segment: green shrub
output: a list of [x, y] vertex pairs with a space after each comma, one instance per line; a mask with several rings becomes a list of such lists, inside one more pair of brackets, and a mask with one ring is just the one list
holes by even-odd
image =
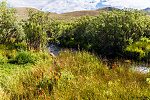
[[12, 8], [8, 8], [6, 2], [2, 2], [1, 4], [0, 2], [0, 13], [1, 11], [0, 16], [0, 44], [11, 45], [9, 44], [17, 43], [23, 41], [24, 37], [24, 32], [22, 27], [17, 20], [16, 16], [15, 15], [15, 10]]
[[37, 12], [30, 10], [29, 11], [29, 15], [27, 20], [25, 21], [24, 22], [23, 28], [24, 28], [26, 39], [27, 46], [30, 51], [31, 49], [38, 50], [42, 50], [46, 47], [47, 41], [47, 37], [46, 30], [48, 22], [49, 21], [48, 18], [47, 14], [43, 12], [35, 11]]
[[22, 43], [15, 43], [13, 44], [8, 46], [8, 49], [13, 50], [14, 49], [18, 51], [22, 51], [23, 49], [23, 51], [27, 50], [27, 46], [25, 42], [20, 42]]
[[5, 57], [1, 54], [0, 55], [0, 64], [8, 63], [7, 62], [7, 58]]
[[125, 48], [126, 51], [132, 53], [130, 54], [135, 54], [133, 53], [140, 55], [136, 57], [138, 58], [136, 59], [141, 59], [139, 60], [144, 59], [149, 59], [150, 57], [149, 52], [150, 54], [150, 39], [148, 38], [143, 37], [139, 39], [139, 41], [131, 43], [132, 44], [128, 45], [126, 49]]
[[25, 50], [23, 51], [27, 50], [27, 46], [26, 43], [18, 43], [14, 45], [15, 47], [15, 49], [20, 50]]
[[63, 28], [60, 28], [60, 32], [62, 33], [59, 39], [61, 46], [74, 48], [78, 48], [94, 52], [101, 55], [105, 57], [126, 57], [125, 50], [126, 48], [129, 44], [130, 40], [133, 40], [133, 42], [137, 42], [141, 37], [149, 37], [150, 29], [150, 17], [141, 12], [135, 11], [129, 11], [119, 10], [115, 11], [116, 10], [109, 12], [101, 12], [99, 16], [95, 17], [82, 17], [73, 22], [69, 23], [63, 23], [64, 25], [61, 24]]
[[19, 64], [25, 64], [30, 63], [34, 64], [36, 61], [36, 56], [35, 56], [29, 52], [23, 51], [22, 52], [18, 52], [18, 53], [15, 58], [11, 60], [11, 62]]

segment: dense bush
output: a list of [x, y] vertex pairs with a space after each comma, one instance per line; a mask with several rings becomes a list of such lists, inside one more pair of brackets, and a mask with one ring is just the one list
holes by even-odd
[[7, 8], [6, 5], [6, 4], [7, 3], [4, 2], [0, 3], [0, 12], [1, 10], [0, 17], [0, 44], [11, 45], [14, 43], [18, 43], [23, 41], [24, 37], [24, 34], [22, 26], [17, 20], [16, 16], [15, 15], [15, 10], [11, 8]]
[[144, 37], [139, 40], [140, 41], [134, 42], [128, 46], [127, 45], [126, 51], [133, 53], [131, 54], [136, 53], [138, 55], [137, 58], [138, 60], [142, 60], [143, 59], [148, 60], [150, 57], [150, 39], [148, 38], [144, 38]]
[[87, 50], [90, 49], [89, 44], [91, 37], [88, 37], [87, 33], [86, 35], [86, 29], [90, 22], [92, 21], [93, 17], [88, 16], [84, 16], [86, 17], [83, 17], [79, 19], [76, 20], [76, 21], [65, 24], [67, 25], [62, 25], [64, 26], [63, 29], [62, 34], [61, 32], [61, 37], [59, 39], [61, 45], [63, 46], [75, 48], [81, 48], [81, 49], [83, 48]]
[[14, 43], [16, 44], [12, 45], [12, 48], [14, 48], [19, 51], [20, 51], [24, 50], [23, 51], [27, 50], [27, 46], [25, 42], [21, 42], [23, 43]]
[[35, 12], [31, 10], [29, 10], [29, 16], [27, 17], [29, 17], [25, 22], [24, 20], [24, 25], [23, 25], [25, 32], [26, 38], [26, 42], [29, 50], [30, 49], [40, 50], [42, 49], [46, 46], [47, 40], [47, 35], [46, 31], [48, 22], [49, 24], [48, 15], [43, 12], [38, 12], [40, 11]]
[[132, 11], [116, 10], [118, 11], [106, 12], [101, 12], [99, 16], [97, 17], [82, 17], [82, 18], [68, 24], [64, 25], [65, 27], [62, 31], [62, 35], [59, 39], [62, 46], [69, 47], [78, 48], [93, 51], [103, 56], [112, 57], [128, 57], [125, 52], [126, 47], [132, 42], [133, 43], [139, 41], [141, 37], [148, 37], [149, 39], [150, 27], [150, 17], [141, 12], [135, 11], [130, 10]]
[[[14, 48], [18, 50], [25, 50], [28, 48], [30, 51], [31, 49], [38, 50], [43, 50], [47, 46], [47, 42], [60, 44], [60, 46], [79, 49], [81, 50], [85, 50], [97, 53], [104, 57], [115, 57], [134, 58], [138, 57], [139, 60], [141, 55], [139, 52], [135, 52], [125, 49], [129, 46], [139, 41], [142, 37], [149, 38], [150, 34], [150, 16], [138, 11], [121, 10], [107, 11], [103, 11], [98, 15], [100, 16], [88, 16], [82, 17], [74, 21], [70, 21], [68, 22], [55, 20], [50, 20], [47, 13], [44, 13], [39, 11], [35, 11], [29, 10], [29, 14], [28, 18], [20, 23], [18, 23], [16, 18], [15, 16], [15, 12], [12, 8], [8, 8], [6, 7], [6, 3], [3, 2], [0, 7], [0, 9], [2, 12], [0, 15], [0, 38], [1, 36], [0, 43], [3, 44], [9, 44], [12, 50]], [[23, 42], [24, 43], [20, 43], [18, 42]], [[134, 56], [129, 56], [132, 55]]]
[[0, 55], [0, 64], [3, 64], [7, 62], [7, 57], [6, 57], [1, 54]]
[[37, 60], [36, 56], [30, 52], [22, 51], [20, 52], [18, 52], [14, 58], [9, 59], [9, 63], [16, 64], [25, 64], [29, 63], [34, 64]]
[[143, 36], [145, 34], [149, 34], [145, 32], [145, 28], [148, 32], [148, 29], [146, 28], [148, 24], [146, 24], [147, 22], [146, 17], [147, 19], [147, 16], [143, 14], [138, 12], [122, 11], [112, 11], [114, 12], [104, 13], [100, 15], [95, 19], [91, 22], [87, 28], [87, 34], [89, 34], [90, 35], [92, 39], [91, 44], [96, 51], [97, 52], [104, 55], [105, 56], [123, 56], [124, 49], [125, 49], [128, 44], [129, 39], [131, 39], [134, 41], [138, 41], [142, 35]]

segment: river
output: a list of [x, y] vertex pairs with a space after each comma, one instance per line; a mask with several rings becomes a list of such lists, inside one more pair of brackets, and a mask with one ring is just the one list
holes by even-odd
[[[149, 67], [144, 65], [145, 64], [139, 64], [141, 65], [137, 64], [131, 65], [131, 68], [129, 68], [133, 71], [138, 72], [144, 74], [148, 74], [150, 72], [150, 68]], [[54, 57], [58, 56], [60, 51], [63, 50], [63, 49], [57, 46], [58, 45], [50, 44], [48, 48], [50, 52], [50, 54]]]

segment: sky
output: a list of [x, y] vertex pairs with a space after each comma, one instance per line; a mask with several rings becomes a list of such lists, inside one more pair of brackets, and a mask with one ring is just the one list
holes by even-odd
[[[8, 5], [12, 7], [30, 7], [39, 9], [45, 11], [53, 12], [58, 13], [62, 13], [76, 11], [85, 10], [89, 10], [96, 9], [104, 7], [108, 7], [125, 8], [129, 8], [140, 9], [144, 9], [149, 7], [150, 9], [150, 0], [7, 0]], [[3, 0], [0, 0], [1, 1]]]
[[103, 4], [108, 5], [110, 5], [116, 7], [120, 7], [125, 8], [123, 7], [127, 8], [131, 8], [140, 9], [144, 9], [150, 7], [150, 0], [109, 0]]

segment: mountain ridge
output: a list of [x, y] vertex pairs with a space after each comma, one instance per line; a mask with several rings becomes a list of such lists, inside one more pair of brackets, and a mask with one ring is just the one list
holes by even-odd
[[145, 9], [143, 10], [149, 12], [150, 12], [150, 7], [149, 7]]

